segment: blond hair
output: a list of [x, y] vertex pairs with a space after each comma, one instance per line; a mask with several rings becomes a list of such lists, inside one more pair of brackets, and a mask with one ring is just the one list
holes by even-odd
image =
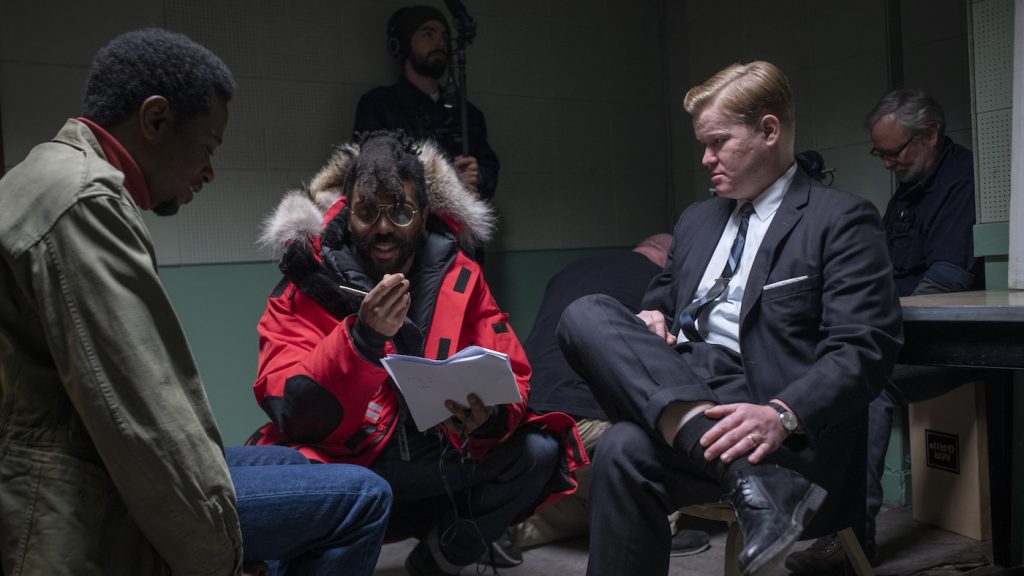
[[783, 126], [792, 126], [794, 122], [794, 111], [792, 91], [788, 81], [779, 68], [767, 61], [755, 61], [747, 64], [733, 64], [720, 71], [701, 84], [690, 89], [685, 95], [683, 103], [685, 111], [695, 116], [712, 103], [719, 103], [721, 111], [729, 118], [747, 125], [754, 125], [767, 114], [775, 115]]

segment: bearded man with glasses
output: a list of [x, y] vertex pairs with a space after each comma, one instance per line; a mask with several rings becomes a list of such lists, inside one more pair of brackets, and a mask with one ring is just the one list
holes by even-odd
[[972, 237], [975, 218], [973, 159], [971, 151], [952, 141], [945, 133], [946, 124], [942, 105], [920, 90], [901, 89], [889, 93], [878, 102], [865, 122], [873, 144], [871, 154], [881, 159], [885, 168], [893, 173], [899, 184], [888, 205], [884, 217], [890, 254], [894, 265], [894, 275], [900, 296], [968, 290], [981, 286], [981, 260], [974, 257]]
[[[898, 183], [883, 217], [896, 286], [900, 296], [984, 289], [982, 259], [973, 255], [973, 230], [975, 211], [972, 152], [945, 135], [946, 122], [942, 105], [920, 90], [899, 89], [884, 95], [868, 115], [865, 124], [873, 144], [870, 154], [881, 159], [885, 168], [893, 173]], [[864, 550], [870, 561], [876, 561], [875, 519], [880, 510], [883, 494], [881, 483], [895, 406], [937, 397], [970, 380], [969, 373], [949, 369], [897, 365], [888, 384], [869, 406], [867, 482], [867, 502]], [[791, 555], [786, 564], [793, 574], [811, 576], [845, 573], [847, 561], [837, 537], [829, 536], [819, 539], [806, 550]]]
[[[420, 537], [405, 564], [410, 575], [455, 574], [478, 559], [515, 519], [526, 516], [541, 505], [575, 489], [572, 471], [587, 461], [571, 416], [559, 413], [537, 415], [526, 409], [531, 371], [522, 347], [490, 292], [479, 265], [463, 252], [487, 240], [495, 224], [491, 208], [461, 184], [454, 168], [431, 143], [414, 144], [400, 135], [376, 131], [339, 150], [305, 190], [289, 193], [268, 222], [263, 242], [285, 249], [279, 266], [286, 276], [271, 295], [259, 325], [260, 357], [254, 393], [271, 420], [250, 439], [251, 444], [286, 444], [317, 462], [344, 462], [367, 466], [389, 481], [395, 498], [388, 538]], [[520, 390], [521, 402], [487, 407], [475, 396], [446, 399], [453, 417], [431, 430], [419, 432], [399, 392], [379, 360], [391, 352], [442, 360], [472, 344], [506, 353]]]

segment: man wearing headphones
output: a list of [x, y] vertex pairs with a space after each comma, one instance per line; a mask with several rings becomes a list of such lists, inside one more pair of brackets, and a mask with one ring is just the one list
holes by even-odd
[[442, 87], [439, 81], [448, 67], [450, 30], [444, 15], [436, 8], [429, 6], [400, 7], [390, 18], [387, 26], [388, 49], [402, 66], [403, 74], [396, 84], [376, 88], [363, 95], [358, 103], [354, 127], [355, 132], [401, 129], [416, 140], [430, 138], [436, 141], [452, 160], [462, 184], [482, 200], [494, 196], [498, 179], [499, 163], [497, 155], [488, 143], [484, 116], [478, 108], [467, 101], [468, 154], [463, 155], [458, 89], [453, 81]]

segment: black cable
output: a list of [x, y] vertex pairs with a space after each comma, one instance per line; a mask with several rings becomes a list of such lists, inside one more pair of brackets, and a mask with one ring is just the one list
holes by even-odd
[[[441, 546], [452, 541], [462, 524], [470, 525], [479, 538], [485, 550], [491, 554], [492, 567], [496, 576], [498, 575], [497, 567], [493, 566], [494, 560], [493, 551], [473, 518], [472, 501], [472, 487], [468, 487], [463, 491], [466, 499], [465, 507], [468, 518], [463, 518], [460, 512], [455, 493], [448, 480], [445, 463], [445, 458], [452, 446], [443, 432], [437, 430], [436, 435], [440, 443], [439, 472], [445, 492], [448, 497], [454, 516], [454, 521], [442, 532], [438, 531], [438, 539], [439, 553]], [[463, 445], [459, 448], [459, 466], [465, 465], [464, 450], [469, 437], [464, 437]], [[471, 477], [475, 475], [476, 461], [473, 459], [469, 459]], [[478, 561], [477, 568], [477, 574], [486, 574], [486, 566], [481, 573], [481, 566]]]

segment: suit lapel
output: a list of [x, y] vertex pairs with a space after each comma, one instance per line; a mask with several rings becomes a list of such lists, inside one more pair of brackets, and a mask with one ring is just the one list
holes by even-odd
[[791, 184], [773, 218], [772, 222], [759, 247], [751, 268], [744, 291], [739, 323], [741, 333], [749, 312], [759, 300], [770, 272], [778, 258], [783, 241], [802, 217], [802, 209], [807, 203], [811, 185], [807, 176], [798, 168]]
[[[732, 200], [715, 198], [709, 202], [713, 202], [710, 213], [703, 216], [709, 222], [716, 223], [711, 228], [704, 228], [699, 222], [695, 224], [694, 230], [703, 230], [692, 238], [691, 249], [691, 256], [684, 264], [681, 288], [680, 300], [687, 304], [691, 301], [701, 279], [719, 242], [736, 202]], [[711, 231], [717, 229], [717, 234]]]

